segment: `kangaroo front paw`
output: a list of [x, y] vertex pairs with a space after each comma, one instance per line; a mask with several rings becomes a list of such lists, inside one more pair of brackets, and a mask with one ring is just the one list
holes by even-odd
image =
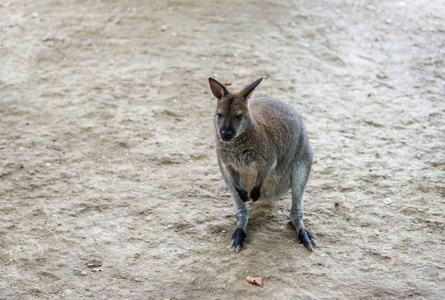
[[260, 190], [262, 188], [258, 187], [254, 187], [251, 192], [250, 195], [251, 199], [255, 202], [256, 201], [260, 198], [261, 195]]
[[313, 235], [303, 227], [303, 228], [299, 230], [298, 237], [299, 241], [307, 248], [311, 251], [313, 251], [313, 247], [317, 246], [316, 245], [316, 242]]
[[243, 247], [243, 242], [245, 242], [247, 238], [247, 237], [244, 230], [240, 228], [237, 228], [233, 234], [232, 236], [231, 245], [236, 247], [236, 253], [238, 253], [240, 252], [242, 247]]
[[239, 196], [243, 202], [245, 202], [249, 201], [249, 197], [247, 191], [246, 191], [243, 189], [237, 189], [237, 193], [238, 191]]

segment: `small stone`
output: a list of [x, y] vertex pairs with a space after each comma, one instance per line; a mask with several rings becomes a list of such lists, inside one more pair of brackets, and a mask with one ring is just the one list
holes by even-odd
[[39, 14], [38, 12], [34, 12], [33, 14], [32, 12], [32, 17], [35, 18], [36, 18], [40, 15]]
[[376, 77], [379, 79], [387, 79], [388, 77], [385, 73], [381, 72], [380, 72], [376, 74]]
[[104, 270], [101, 268], [94, 268], [90, 271], [95, 272], [100, 272]]
[[393, 202], [392, 201], [391, 198], [385, 198], [383, 201], [384, 204], [389, 205]]
[[85, 276], [87, 275], [87, 272], [86, 271], [82, 271], [80, 274], [80, 275]]
[[93, 259], [89, 261], [88, 261], [86, 265], [88, 266], [86, 267], [92, 268], [101, 267], [103, 264], [103, 262], [97, 259]]
[[386, 23], [391, 24], [392, 22], [392, 20], [391, 19], [387, 19], [386, 22]]

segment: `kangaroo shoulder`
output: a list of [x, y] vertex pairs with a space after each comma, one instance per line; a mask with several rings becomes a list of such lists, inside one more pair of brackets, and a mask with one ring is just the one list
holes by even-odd
[[249, 110], [254, 120], [262, 127], [267, 128], [269, 127], [275, 130], [280, 128], [297, 129], [300, 127], [301, 120], [298, 114], [291, 106], [287, 104], [272, 98], [266, 97], [261, 97], [252, 100], [249, 104]]

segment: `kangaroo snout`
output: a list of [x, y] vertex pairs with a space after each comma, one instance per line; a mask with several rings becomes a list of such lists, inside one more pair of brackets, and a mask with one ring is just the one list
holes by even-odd
[[232, 140], [236, 135], [236, 130], [233, 125], [233, 123], [230, 119], [226, 119], [222, 117], [218, 119], [220, 119], [222, 123], [222, 125], [223, 126], [219, 127], [219, 135], [221, 139], [221, 141], [226, 142], [228, 142]]
[[222, 129], [220, 133], [221, 139], [222, 141], [227, 142], [231, 140], [234, 136], [234, 132], [232, 130], [228, 129], [223, 129], [223, 131]]

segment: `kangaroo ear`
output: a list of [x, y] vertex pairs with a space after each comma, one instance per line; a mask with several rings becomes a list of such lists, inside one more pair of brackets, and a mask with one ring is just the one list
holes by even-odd
[[262, 78], [260, 78], [258, 79], [252, 83], [246, 86], [237, 92], [237, 94], [241, 96], [247, 101], [249, 97], [250, 97], [254, 90], [259, 84], [262, 80]]
[[217, 99], [221, 99], [221, 98], [229, 93], [229, 92], [224, 85], [223, 85], [216, 80], [212, 78], [209, 78], [209, 83], [211, 90], [213, 94]]

